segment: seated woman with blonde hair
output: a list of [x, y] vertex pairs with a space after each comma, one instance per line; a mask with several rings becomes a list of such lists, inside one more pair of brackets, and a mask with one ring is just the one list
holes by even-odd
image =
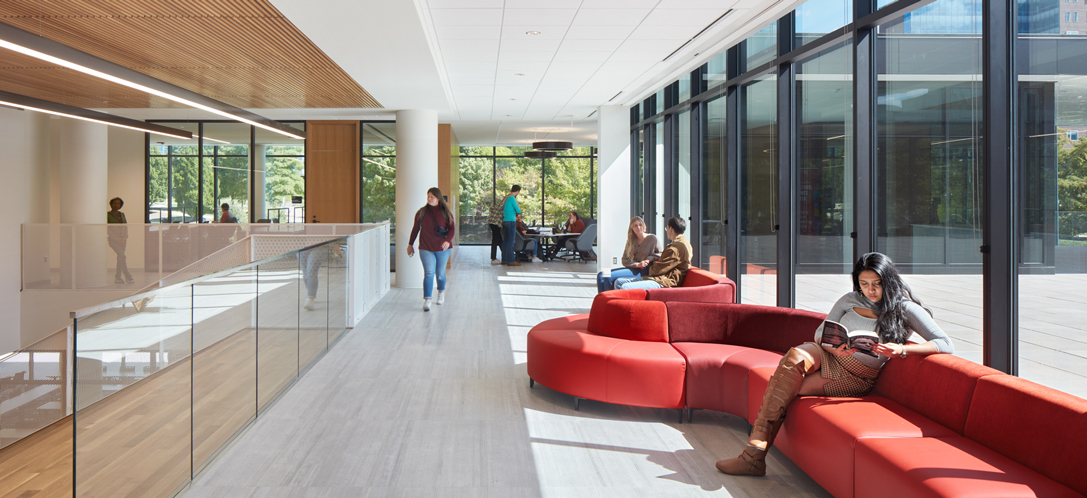
[[635, 216], [630, 221], [628, 228], [628, 236], [622, 258], [623, 267], [610, 270], [610, 276], [605, 276], [603, 271], [597, 274], [598, 292], [613, 290], [615, 281], [620, 278], [628, 278], [638, 276], [646, 276], [651, 263], [659, 258], [663, 250], [663, 243], [653, 234], [647, 234], [645, 223], [641, 217]]

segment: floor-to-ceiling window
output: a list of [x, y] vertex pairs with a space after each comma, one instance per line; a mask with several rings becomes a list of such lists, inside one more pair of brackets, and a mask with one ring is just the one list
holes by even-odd
[[703, 146], [703, 160], [701, 169], [700, 188], [702, 211], [700, 219], [702, 226], [701, 234], [700, 267], [723, 275], [727, 273], [725, 262], [727, 235], [726, 226], [724, 221], [727, 192], [725, 185], [727, 137], [726, 117], [727, 101], [726, 96], [719, 96], [705, 103]]
[[921, 300], [932, 309], [935, 319], [954, 340], [959, 355], [981, 362], [982, 302], [981, 255], [978, 249], [982, 244], [980, 139], [982, 123], [980, 1], [938, 0], [880, 26], [876, 52], [878, 72], [877, 101], [876, 225], [878, 250], [891, 257]]
[[203, 182], [200, 221], [222, 221], [221, 205], [226, 204], [229, 208], [230, 216], [240, 222], [250, 222], [250, 160], [251, 126], [243, 123], [203, 123]]
[[[303, 223], [305, 218], [305, 141], [288, 137], [258, 128], [254, 132], [254, 157], [257, 162], [254, 168], [254, 208], [256, 221], [266, 220], [275, 223]], [[304, 131], [305, 123], [291, 123], [294, 128]]]
[[364, 223], [382, 222], [388, 220], [395, 222], [396, 141], [395, 122], [362, 122], [361, 127], [362, 154], [360, 159], [362, 175], [361, 215], [360, 219]]
[[797, 191], [796, 234], [797, 240], [796, 307], [825, 313], [840, 295], [851, 288], [849, 274], [852, 268], [853, 250], [849, 234], [853, 232], [853, 209], [852, 76], [852, 48], [846, 43], [821, 52], [797, 65], [796, 77], [797, 99], [797, 144], [796, 153]]
[[1081, 289], [1087, 288], [1087, 64], [1083, 63], [1081, 54], [1087, 53], [1087, 31], [1064, 23], [1062, 10], [1070, 8], [1063, 2], [1027, 0], [1020, 3], [1018, 50], [1018, 157], [1019, 217], [1018, 221], [1019, 273], [1019, 373], [1022, 377], [1061, 389], [1082, 397], [1087, 396], [1087, 296]]

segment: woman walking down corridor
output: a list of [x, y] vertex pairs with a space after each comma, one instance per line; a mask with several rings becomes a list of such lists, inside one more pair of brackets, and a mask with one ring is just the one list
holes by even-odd
[[[857, 261], [852, 272], [853, 290], [840, 298], [827, 315], [827, 319], [816, 331], [814, 340], [790, 349], [781, 360], [767, 387], [745, 450], [736, 458], [716, 462], [717, 469], [727, 474], [740, 475], [764, 475], [766, 471], [765, 457], [783, 421], [787, 408], [798, 395], [837, 396], [865, 396], [875, 386], [876, 380], [886, 362], [909, 355], [926, 355], [936, 353], [952, 353], [954, 349], [950, 339], [931, 317], [931, 313], [914, 297], [910, 288], [902, 279], [892, 261], [881, 253], [867, 253]], [[865, 330], [877, 332], [879, 341], [871, 347], [872, 355], [849, 347], [849, 340], [835, 347], [822, 338], [829, 322], [837, 322], [849, 330]], [[906, 344], [914, 331], [926, 340], [919, 344]]]
[[433, 187], [427, 191], [427, 204], [416, 213], [407, 251], [409, 258], [414, 255], [414, 245], [417, 235], [419, 239], [419, 250], [424, 272], [423, 290], [424, 296], [423, 311], [430, 311], [431, 307], [433, 283], [436, 275], [438, 292], [437, 305], [443, 305], [445, 297], [446, 277], [445, 272], [455, 231], [453, 216], [439, 188]]

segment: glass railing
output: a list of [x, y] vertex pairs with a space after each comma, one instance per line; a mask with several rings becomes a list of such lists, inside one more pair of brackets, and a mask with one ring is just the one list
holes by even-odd
[[239, 433], [278, 398], [389, 290], [389, 225], [320, 225], [298, 230], [251, 233], [121, 299], [71, 313], [71, 325], [26, 349], [0, 357], [0, 448], [73, 414], [72, 425], [61, 424], [74, 438], [74, 487], [76, 496], [170, 496], [183, 487]]

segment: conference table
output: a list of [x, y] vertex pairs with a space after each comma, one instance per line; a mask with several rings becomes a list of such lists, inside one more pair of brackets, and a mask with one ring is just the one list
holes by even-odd
[[566, 260], [553, 255], [559, 251], [554, 241], [561, 237], [577, 236], [577, 234], [542, 232], [535, 234], [528, 233], [523, 236], [527, 239], [532, 239], [537, 241], [538, 249], [538, 257], [543, 261], [562, 260]]

